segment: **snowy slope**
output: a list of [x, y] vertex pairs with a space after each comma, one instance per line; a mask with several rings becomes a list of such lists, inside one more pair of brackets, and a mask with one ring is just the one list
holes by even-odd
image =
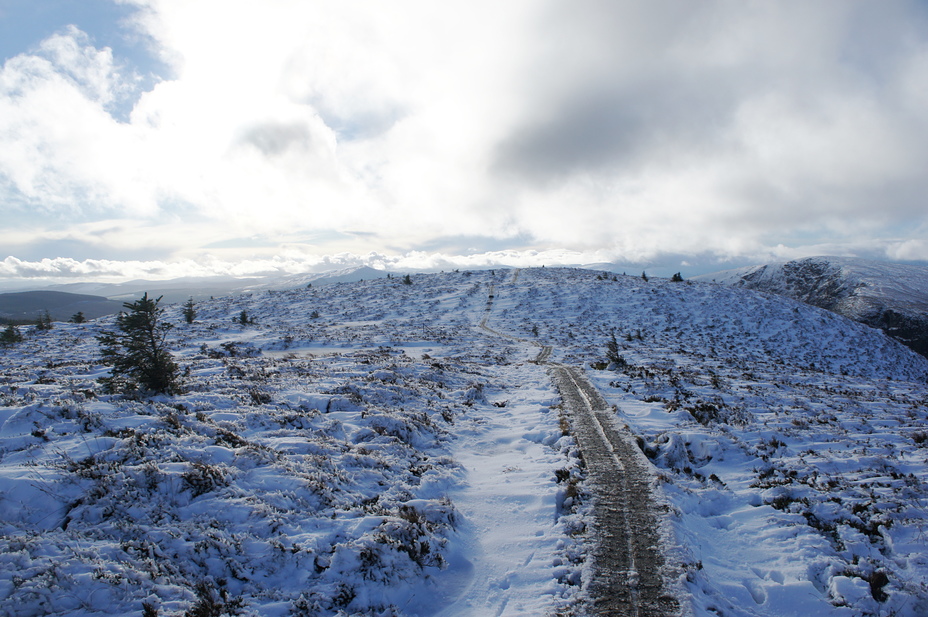
[[604, 361], [603, 341], [614, 332], [627, 366], [618, 370], [589, 370], [622, 420], [632, 427], [655, 466], [671, 512], [679, 579], [697, 615], [920, 615], [928, 613], [926, 518], [926, 373], [927, 361], [879, 332], [828, 312], [780, 298], [724, 287], [580, 273], [537, 270], [520, 274], [520, 286], [509, 293], [509, 326], [556, 345], [555, 358], [567, 363], [588, 365]]
[[928, 267], [871, 261], [853, 258], [814, 257], [789, 262], [757, 266], [698, 276], [695, 280], [712, 281], [727, 285], [779, 294], [836, 312], [849, 318], [883, 330], [920, 353], [928, 356]]
[[[552, 361], [585, 368], [649, 455], [664, 504], [670, 582], [689, 615], [926, 615], [928, 459], [928, 361], [877, 331], [828, 312], [781, 298], [715, 285], [667, 282], [579, 270], [541, 269], [414, 275], [410, 286], [395, 277], [201, 301], [196, 324], [183, 325], [179, 305], [168, 310], [175, 356], [185, 373], [186, 393], [152, 400], [103, 395], [94, 379], [105, 374], [93, 335], [113, 326], [110, 319], [28, 333], [25, 342], [0, 351], [0, 615], [26, 615], [149, 614], [337, 615], [581, 615], [589, 524], [579, 455], [559, 416], [560, 399], [532, 343], [553, 345]], [[614, 334], [626, 364], [604, 369], [605, 342]], [[503, 339], [477, 327], [487, 317], [493, 329], [525, 340]], [[256, 324], [232, 323], [244, 309]]]

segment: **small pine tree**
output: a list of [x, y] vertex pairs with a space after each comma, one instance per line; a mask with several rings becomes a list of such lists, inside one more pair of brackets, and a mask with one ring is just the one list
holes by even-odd
[[233, 318], [233, 321], [238, 323], [244, 326], [245, 325], [254, 324], [256, 320], [252, 317], [250, 317], [245, 309], [243, 309], [237, 318]]
[[196, 317], [196, 313], [195, 304], [191, 296], [184, 305], [182, 313], [187, 324], [192, 324]]
[[53, 329], [53, 324], [52, 319], [48, 310], [47, 310], [41, 315], [40, 315], [36, 323], [36, 329], [41, 331], [45, 331]]
[[108, 332], [97, 337], [101, 347], [104, 363], [112, 366], [111, 376], [100, 380], [109, 392], [120, 392], [142, 389], [155, 393], [174, 394], [179, 388], [178, 368], [166, 346], [166, 336], [172, 325], [161, 321], [162, 310], [158, 305], [161, 299], [150, 299], [146, 292], [140, 300], [123, 305], [129, 312], [122, 312], [115, 318], [119, 332]]
[[408, 285], [413, 285], [412, 280], [409, 274], [406, 274], [403, 279], [403, 284]]
[[9, 324], [6, 328], [0, 335], [0, 346], [9, 346], [21, 342], [23, 337], [14, 324]]
[[623, 356], [620, 353], [620, 347], [614, 333], [612, 333], [610, 339], [606, 344], [606, 358], [609, 364], [617, 368], [621, 368], [626, 367], [627, 363]]
[[678, 272], [673, 275], [671, 279], [672, 282], [683, 282], [684, 280], [680, 272]]
[[641, 277], [645, 282], [647, 282], [649, 281], [649, 277], [647, 276], [645, 271], [643, 271]]
[[82, 311], [79, 311], [70, 317], [70, 322], [78, 324], [84, 323], [87, 320]]

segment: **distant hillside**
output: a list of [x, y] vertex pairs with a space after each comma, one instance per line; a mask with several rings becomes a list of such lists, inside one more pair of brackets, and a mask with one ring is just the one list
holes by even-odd
[[699, 276], [695, 279], [783, 295], [842, 315], [854, 320], [882, 330], [920, 354], [928, 357], [928, 267], [878, 262], [853, 258], [813, 257], [793, 261], [744, 268]]
[[316, 273], [305, 273], [289, 275], [282, 277], [271, 277], [248, 287], [245, 291], [280, 290], [293, 289], [310, 285], [315, 286], [323, 286], [335, 284], [387, 278], [390, 274], [386, 271], [363, 266]]
[[122, 308], [122, 303], [99, 296], [52, 291], [29, 291], [29, 292], [0, 293], [0, 318], [12, 320], [32, 320], [43, 314], [47, 310], [54, 321], [67, 321], [78, 312], [82, 312], [87, 319], [91, 319], [119, 312]]
[[[122, 303], [136, 300], [147, 292], [151, 298], [162, 297], [162, 305], [182, 303], [191, 298], [199, 302], [215, 297], [223, 297], [270, 290], [282, 290], [304, 287], [310, 284], [317, 287], [339, 283], [387, 278], [388, 272], [366, 267], [354, 267], [323, 272], [239, 278], [227, 276], [185, 277], [166, 280], [147, 280], [141, 279], [118, 283], [78, 282], [48, 286], [40, 291], [64, 293], [68, 295], [87, 295], [117, 301], [117, 307], [102, 314], [115, 313], [122, 309]], [[0, 311], [6, 310], [0, 304]], [[39, 310], [44, 310], [44, 304]]]
[[47, 289], [80, 294], [94, 294], [121, 302], [133, 302], [147, 292], [152, 299], [161, 297], [163, 305], [181, 303], [192, 297], [197, 301], [236, 294], [249, 287], [259, 283], [262, 279], [254, 278], [243, 279], [221, 276], [212, 277], [187, 277], [165, 280], [134, 280], [121, 283], [105, 283], [83, 282], [55, 285]]

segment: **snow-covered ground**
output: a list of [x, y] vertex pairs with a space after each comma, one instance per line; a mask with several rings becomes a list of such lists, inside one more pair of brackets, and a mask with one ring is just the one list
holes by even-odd
[[[396, 280], [261, 294], [200, 304], [196, 323], [175, 328], [171, 343], [186, 374], [184, 395], [136, 400], [102, 394], [94, 380], [104, 373], [94, 335], [113, 323], [62, 324], [3, 351], [3, 382], [0, 386], [0, 604], [3, 614], [139, 614], [144, 606], [163, 615], [212, 610], [254, 615], [405, 614], [411, 615], [530, 614], [572, 602], [579, 580], [578, 542], [568, 537], [575, 518], [563, 505], [565, 488], [557, 480], [558, 470], [576, 471], [579, 461], [561, 430], [553, 391], [542, 368], [509, 360], [516, 351], [471, 329], [487, 300], [478, 277], [458, 274], [405, 285]], [[256, 324], [243, 326], [232, 322], [244, 309]], [[179, 307], [167, 316], [180, 325]]]
[[[870, 328], [793, 301], [710, 285], [675, 283], [569, 269], [418, 274], [408, 286], [396, 277], [200, 302], [196, 324], [183, 325], [179, 307], [168, 308], [172, 347], [185, 375], [185, 394], [137, 400], [103, 394], [95, 380], [105, 373], [94, 336], [113, 321], [56, 325], [0, 352], [0, 609], [3, 615], [210, 615], [542, 615], [582, 611], [587, 524], [577, 446], [562, 431], [558, 396], [531, 342], [554, 346], [552, 360], [582, 367], [637, 435], [654, 466], [671, 530], [668, 573], [686, 611], [696, 615], [923, 615], [928, 613], [928, 555], [926, 496], [928, 361]], [[495, 291], [491, 326], [525, 340], [500, 338], [480, 329], [491, 285]], [[626, 365], [605, 368], [605, 343], [615, 333]], [[232, 323], [244, 309], [256, 324]]]
[[928, 266], [890, 263], [843, 257], [809, 257], [798, 260], [743, 268], [699, 276], [698, 280], [778, 294], [824, 308], [883, 331], [928, 358]]
[[638, 436], [660, 475], [676, 535], [675, 551], [684, 567], [684, 585], [697, 615], [928, 615], [928, 522], [926, 480], [927, 361], [879, 332], [830, 313], [781, 298], [704, 285], [626, 278], [581, 273], [530, 271], [519, 276], [524, 287], [511, 291], [507, 315], [525, 331], [537, 326], [539, 338], [554, 343], [560, 361], [586, 365], [603, 359], [603, 341], [614, 332], [627, 366], [613, 370], [588, 370], [620, 417]]

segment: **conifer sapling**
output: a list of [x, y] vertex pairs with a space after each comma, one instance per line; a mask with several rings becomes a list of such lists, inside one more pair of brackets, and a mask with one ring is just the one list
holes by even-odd
[[140, 389], [162, 394], [174, 394], [178, 389], [178, 368], [166, 346], [166, 336], [172, 325], [161, 321], [162, 310], [158, 305], [161, 299], [149, 299], [147, 291], [139, 301], [123, 304], [129, 312], [122, 312], [115, 318], [119, 332], [108, 332], [97, 337], [100, 343], [104, 363], [112, 366], [111, 376], [100, 379], [109, 392], [121, 392]]

